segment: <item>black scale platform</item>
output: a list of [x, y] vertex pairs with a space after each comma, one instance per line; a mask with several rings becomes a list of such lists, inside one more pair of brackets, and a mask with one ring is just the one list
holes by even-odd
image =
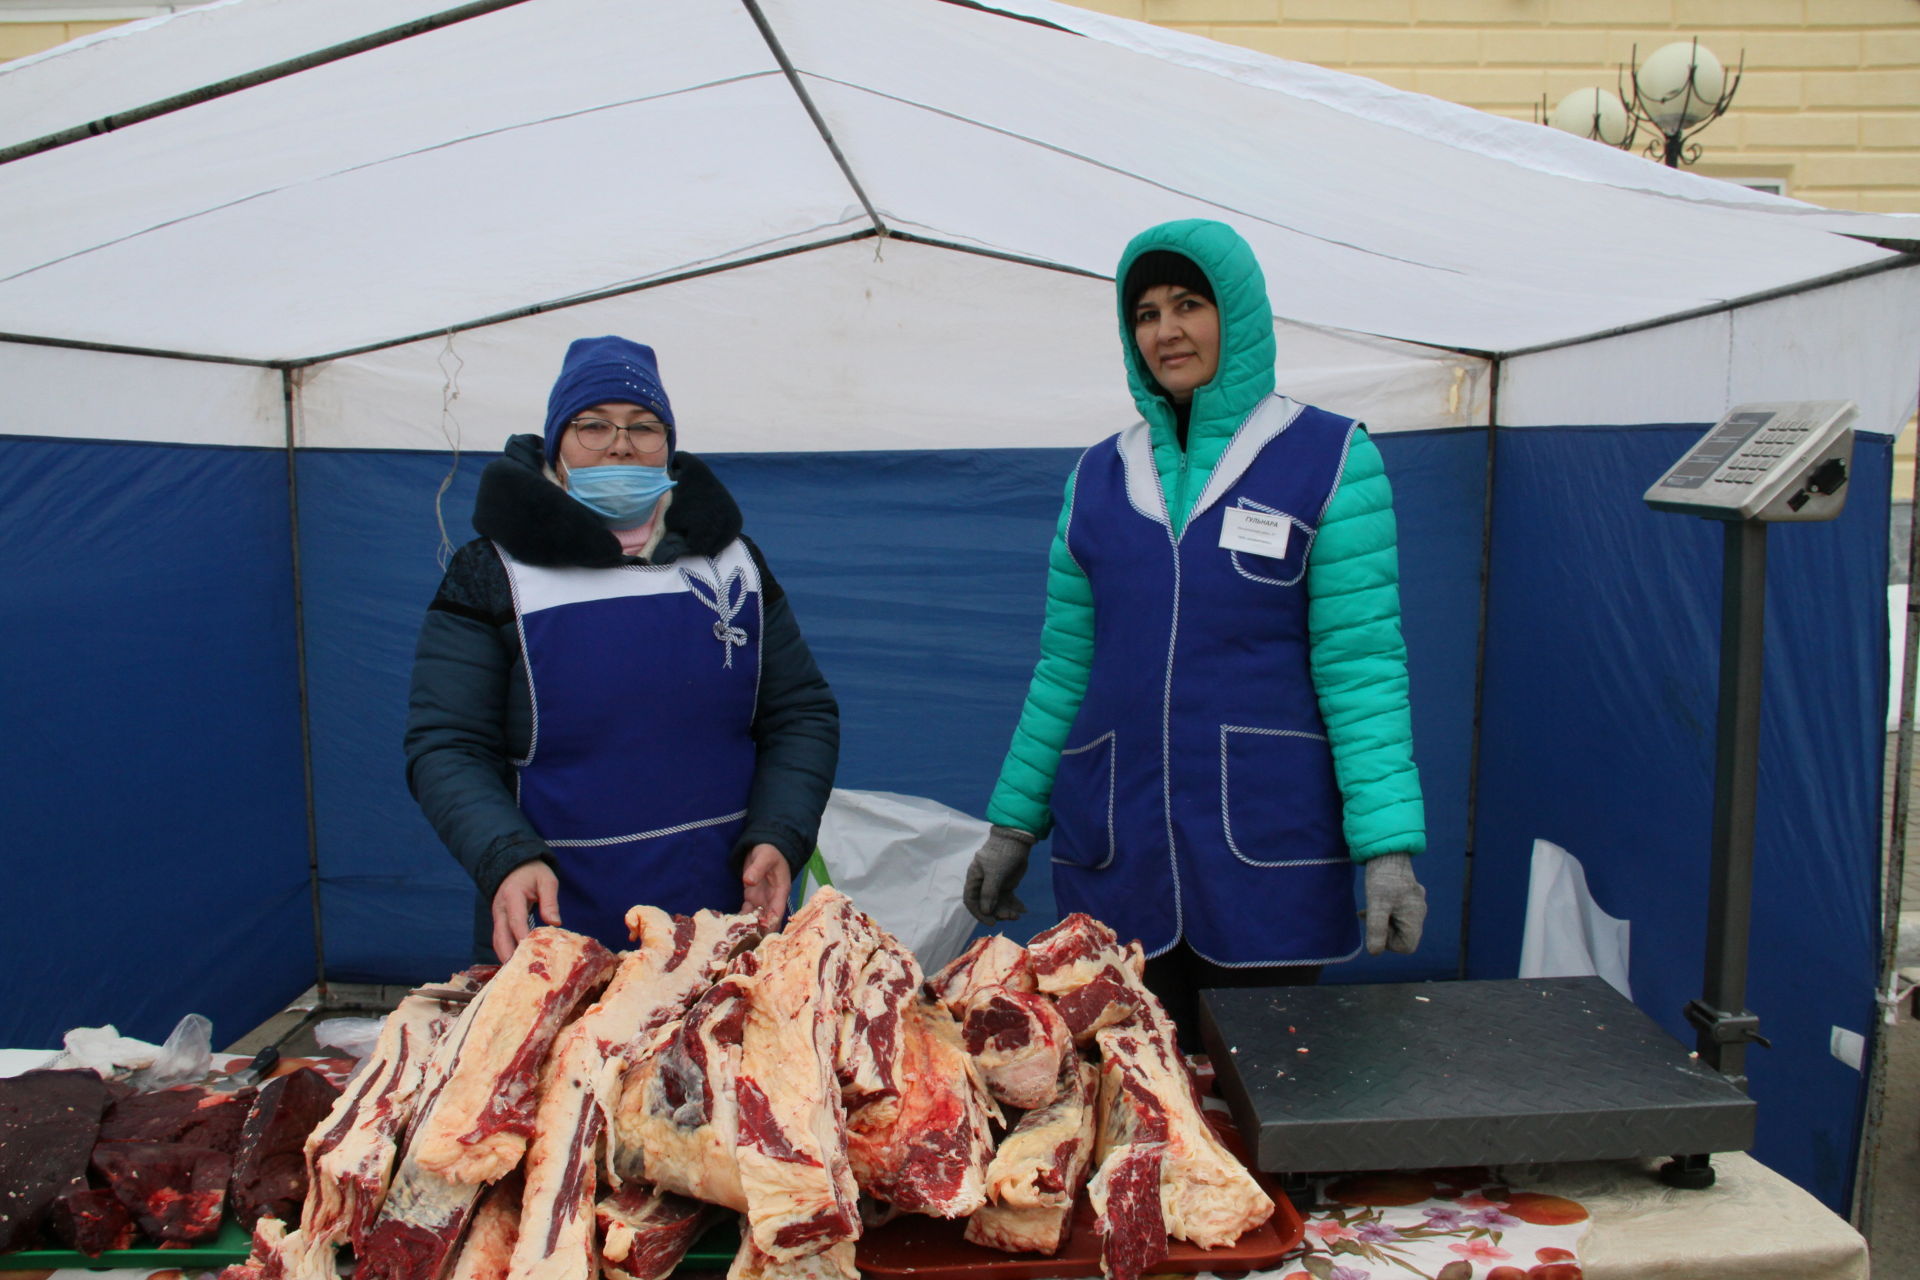
[[1754, 1102], [1724, 1076], [1701, 1062], [1605, 981], [1573, 978], [1210, 990], [1201, 996], [1202, 1033], [1216, 1072], [1216, 1086], [1264, 1171], [1301, 1174], [1707, 1154], [1748, 1149], [1754, 1134]]

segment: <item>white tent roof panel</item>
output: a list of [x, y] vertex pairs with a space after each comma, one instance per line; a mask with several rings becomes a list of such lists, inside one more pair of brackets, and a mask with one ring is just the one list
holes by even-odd
[[4, 404], [3, 432], [12, 436], [282, 448], [286, 441], [283, 377], [277, 369], [0, 343], [0, 404]]
[[22, 143], [177, 95], [438, 12], [449, 6], [446, 0], [256, 0], [222, 1], [111, 29], [0, 66], [0, 99], [8, 104], [0, 114], [0, 148]]
[[1736, 403], [1802, 399], [1853, 399], [1861, 406], [1855, 429], [1891, 435], [1912, 416], [1920, 389], [1920, 265], [1876, 274], [1809, 293], [1599, 341], [1511, 358], [1502, 365], [1500, 412], [1501, 425], [1568, 425], [1715, 421]]
[[[19, 231], [0, 244], [0, 332], [268, 360], [312, 358], [861, 231], [865, 214], [744, 6], [692, 0], [531, 0], [0, 168], [0, 224]], [[768, 19], [873, 203], [901, 229], [1104, 275], [1133, 231], [1168, 216], [1220, 215], [1246, 232], [1267, 266], [1280, 313], [1311, 325], [1469, 350], [1511, 350], [1668, 316], [1887, 259], [1885, 250], [1799, 225], [1785, 201], [1728, 208], [1666, 191], [1564, 177], [1502, 157], [1443, 103], [1341, 86], [1339, 76], [1247, 54], [1202, 55], [1190, 39], [1072, 11], [1087, 38], [939, 0], [765, 0]], [[302, 40], [256, 22], [259, 6], [304, 24], [320, 0], [248, 0], [201, 13], [199, 40], [254, 42], [261, 56]], [[0, 76], [0, 117], [22, 102], [33, 80]], [[116, 59], [174, 29], [164, 24], [99, 49]]]
[[[655, 345], [686, 447], [703, 452], [1046, 447], [1084, 447], [1137, 417], [1126, 391], [1110, 282], [929, 246], [867, 241], [838, 245], [454, 335], [347, 357], [301, 371], [299, 444], [310, 447], [493, 450], [515, 433], [541, 429], [546, 393], [568, 342], [584, 334], [620, 333]], [[1458, 425], [1485, 420], [1485, 362], [1393, 343], [1284, 326], [1277, 333], [1288, 391], [1363, 417], [1377, 429]], [[442, 421], [443, 397], [457, 390], [449, 419]], [[782, 308], [762, 305], [768, 296], [792, 300]]]
[[[839, 224], [850, 197], [839, 170], [802, 113], [787, 109], [792, 95], [784, 80], [761, 78], [542, 123], [312, 180], [166, 224], [0, 283], [0, 315], [35, 315], [34, 330], [82, 340], [255, 358], [294, 358], [442, 328], [535, 302], [567, 297], [750, 252]], [[610, 137], [631, 139], [628, 164], [605, 162]], [[657, 174], [676, 174], [668, 199]]]

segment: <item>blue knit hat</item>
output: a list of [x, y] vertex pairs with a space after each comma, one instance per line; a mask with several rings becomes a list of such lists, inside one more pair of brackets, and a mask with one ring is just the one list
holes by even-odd
[[667, 427], [669, 453], [677, 446], [672, 410], [658, 373], [655, 355], [650, 347], [616, 336], [575, 339], [568, 347], [559, 376], [550, 392], [544, 435], [546, 461], [551, 466], [557, 458], [560, 441], [568, 422], [580, 411], [597, 404], [613, 402], [633, 403], [653, 412]]

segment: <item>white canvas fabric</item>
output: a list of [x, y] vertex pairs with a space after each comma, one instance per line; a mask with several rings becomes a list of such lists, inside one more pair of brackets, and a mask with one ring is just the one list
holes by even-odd
[[[300, 374], [300, 440], [319, 446], [443, 447], [441, 356], [449, 334], [499, 393], [462, 395], [461, 427], [484, 449], [524, 426], [568, 336], [640, 332], [667, 348], [677, 396], [713, 397], [712, 450], [1084, 444], [1125, 419], [1107, 276], [1130, 235], [1168, 217], [1221, 217], [1248, 235], [1266, 269], [1279, 333], [1281, 389], [1391, 430], [1484, 423], [1491, 408], [1489, 355], [1602, 334], [1898, 261], [1862, 238], [1891, 224], [1764, 197], [1374, 83], [1036, 0], [1002, 12], [933, 0], [765, 0], [760, 9], [825, 126], [825, 137], [747, 7], [690, 0], [530, 0], [0, 167], [0, 342], [11, 336], [255, 361], [328, 364]], [[1515, 358], [1500, 393], [1502, 422], [1667, 421], [1715, 417], [1730, 397], [1851, 394], [1872, 402], [1862, 426], [1890, 430], [1912, 401], [1911, 274], [1673, 326], [1605, 352]], [[30, 133], [286, 59], [424, 12], [327, 0], [233, 0], [50, 53], [0, 74], [0, 116]], [[185, 438], [248, 436], [245, 416]], [[6, 365], [11, 389], [39, 366], [19, 358]]]

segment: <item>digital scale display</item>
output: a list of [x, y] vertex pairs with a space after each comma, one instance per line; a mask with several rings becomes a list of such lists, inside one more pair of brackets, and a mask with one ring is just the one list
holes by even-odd
[[1737, 405], [1647, 491], [1644, 499], [1654, 508], [1723, 519], [1777, 521], [1814, 521], [1834, 518], [1844, 504], [1844, 488], [1851, 460], [1852, 436], [1850, 425], [1857, 412], [1852, 401], [1812, 401]]

